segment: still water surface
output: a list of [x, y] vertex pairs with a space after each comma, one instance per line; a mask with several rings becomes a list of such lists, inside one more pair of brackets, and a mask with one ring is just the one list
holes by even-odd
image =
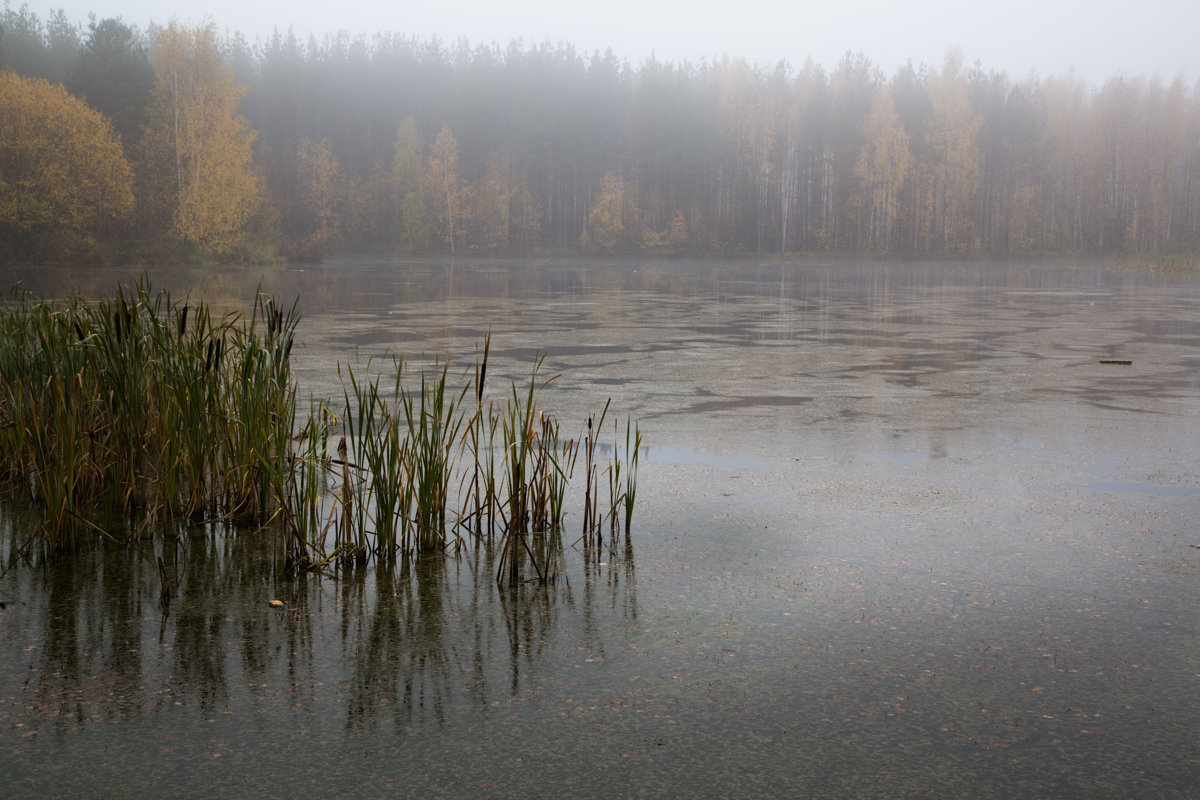
[[[441, 358], [467, 369], [492, 333], [491, 390], [525, 379], [539, 353], [553, 382], [542, 399], [570, 431], [612, 397], [614, 413], [639, 420], [645, 437], [633, 534], [598, 553], [569, 549], [558, 585], [498, 592], [486, 551], [404, 566], [289, 579], [274, 572], [267, 537], [208, 530], [172, 549], [180, 594], [161, 611], [153, 547], [109, 548], [30, 568], [11, 554], [29, 530], [19, 508], [1, 507], [0, 796], [272, 797], [325, 795], [463, 797], [965, 797], [1194, 796], [1200, 776], [1200, 327], [1200, 279], [1079, 264], [455, 262], [359, 260], [265, 270], [155, 270], [154, 284], [245, 311], [258, 284], [286, 299], [299, 295], [304, 317], [293, 366], [306, 396], [338, 394], [337, 366], [402, 355], [415, 371]], [[5, 275], [42, 294], [107, 291], [129, 270], [31, 270]]]

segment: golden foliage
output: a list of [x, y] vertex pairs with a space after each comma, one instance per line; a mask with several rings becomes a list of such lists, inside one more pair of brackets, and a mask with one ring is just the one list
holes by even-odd
[[427, 158], [423, 185], [433, 212], [436, 230], [442, 240], [448, 244], [451, 256], [456, 253], [456, 243], [461, 244], [464, 237], [469, 193], [462, 180], [459, 169], [458, 144], [449, 126], [444, 126], [431, 147]]
[[610, 172], [604, 175], [594, 195], [588, 218], [588, 228], [584, 235], [583, 246], [600, 252], [635, 251], [643, 246], [643, 235], [640, 210], [638, 206], [638, 190], [636, 178], [627, 179]]
[[412, 117], [407, 117], [400, 123], [396, 136], [391, 167], [386, 176], [389, 186], [394, 215], [391, 221], [396, 244], [405, 250], [419, 252], [428, 248], [431, 236], [421, 184], [424, 171], [423, 154], [424, 146]]
[[925, 139], [928, 159], [923, 170], [928, 228], [928, 245], [931, 250], [970, 254], [979, 248], [970, 211], [982, 178], [982, 154], [979, 142], [981, 118], [971, 105], [965, 82], [961, 75], [960, 55], [953, 52], [948, 55], [942, 71], [930, 79], [930, 94], [933, 116], [927, 124]]
[[494, 153], [489, 159], [486, 171], [480, 180], [474, 185], [470, 200], [470, 229], [473, 248], [489, 252], [529, 252], [536, 246], [537, 234], [540, 228], [540, 207], [511, 163]]
[[174, 195], [172, 228], [179, 237], [207, 253], [218, 255], [230, 253], [242, 242], [243, 232], [259, 202], [257, 183], [251, 167], [254, 133], [237, 109], [246, 89], [234, 83], [232, 71], [224, 67], [225, 47], [212, 22], [190, 29], [173, 22], [157, 34], [152, 54], [157, 78], [147, 135], [147, 157], [161, 160], [159, 175], [171, 175], [169, 182]]
[[899, 196], [911, 164], [908, 136], [896, 112], [890, 91], [883, 89], [878, 92], [866, 122], [863, 145], [854, 167], [854, 177], [861, 197], [862, 225], [863, 229], [860, 240], [866, 249], [877, 252], [887, 252], [893, 247], [893, 234], [900, 203]]
[[300, 188], [305, 208], [312, 220], [315, 235], [322, 240], [334, 236], [341, 220], [340, 206], [345, 198], [346, 189], [340, 164], [332, 152], [329, 141], [325, 139], [318, 141], [304, 139], [300, 146]]
[[40, 79], [24, 79], [9, 71], [0, 73], [0, 240], [3, 247], [19, 255], [38, 257], [77, 257], [90, 253], [113, 224], [127, 219], [133, 208], [132, 172], [109, 120], [66, 92], [64, 88]]

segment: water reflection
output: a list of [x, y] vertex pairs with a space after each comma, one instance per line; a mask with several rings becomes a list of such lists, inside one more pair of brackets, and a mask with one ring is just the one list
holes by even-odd
[[[272, 536], [245, 531], [199, 532], [174, 543], [97, 548], [33, 565], [12, 560], [12, 530], [5, 539], [5, 592], [22, 599], [4, 611], [6, 638], [22, 642], [23, 654], [7, 653], [0, 700], [26, 707], [21, 724], [30, 733], [45, 729], [63, 734], [151, 715], [175, 719], [180, 713], [241, 719], [280, 704], [271, 701], [279, 692], [292, 699], [286, 713], [310, 716], [331, 705], [342, 710], [344, 735], [354, 738], [437, 728], [469, 708], [485, 715], [492, 704], [527, 692], [529, 677], [547, 670], [546, 660], [577, 648], [603, 659], [611, 626], [635, 624], [639, 613], [632, 539], [627, 534], [598, 548], [559, 547], [550, 564], [559, 578], [546, 585], [497, 586], [495, 553], [486, 546], [326, 574], [283, 575], [276, 563]], [[174, 597], [164, 606], [159, 597], [158, 555], [163, 556], [174, 585]], [[13, 681], [25, 672], [24, 688]]]

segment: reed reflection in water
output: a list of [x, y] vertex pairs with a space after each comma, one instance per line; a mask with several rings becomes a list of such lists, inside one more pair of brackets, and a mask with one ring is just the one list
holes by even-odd
[[[10, 536], [2, 569], [8, 570], [6, 589], [22, 599], [4, 609], [6, 631], [41, 631], [40, 643], [28, 645], [28, 681], [2, 680], [4, 708], [22, 708], [23, 758], [39, 761], [38, 737], [55, 733], [89, 739], [137, 721], [133, 739], [108, 743], [115, 753], [134, 751], [164, 737], [173, 752], [186, 752], [218, 740], [217, 750], [246, 744], [246, 736], [293, 736], [296, 726], [321, 731], [326, 741], [401, 735], [415, 728], [454, 726], [465, 712], [485, 713], [492, 705], [513, 700], [566, 649], [603, 649], [606, 629], [637, 623], [638, 605], [632, 537], [601, 547], [559, 548], [551, 554], [560, 579], [552, 583], [496, 584], [497, 550], [481, 542], [455, 553], [443, 552], [332, 573], [286, 574], [279, 568], [270, 535], [209, 529], [175, 542], [100, 547], [77, 554], [80, 561], [49, 559], [35, 567], [15, 562]], [[177, 581], [177, 598], [165, 608], [159, 603], [156, 555], [162, 553]], [[181, 732], [194, 725], [212, 736], [195, 742]], [[339, 716], [345, 724], [339, 735], [332, 721]]]

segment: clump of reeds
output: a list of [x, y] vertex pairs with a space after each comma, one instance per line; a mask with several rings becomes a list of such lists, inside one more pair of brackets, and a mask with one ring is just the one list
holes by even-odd
[[283, 466], [294, 420], [294, 389], [288, 365], [298, 313], [280, 309], [273, 300], [260, 296], [249, 323], [232, 314], [215, 321], [205, 304], [173, 300], [141, 279], [133, 289], [91, 301], [75, 296], [60, 303], [41, 302], [23, 294], [0, 311], [0, 476], [5, 484], [26, 491], [46, 511], [41, 530], [45, 543], [56, 550], [73, 546], [82, 530], [106, 530], [135, 511], [147, 518], [230, 515], [264, 519], [275, 513], [283, 499]]
[[[54, 305], [22, 296], [0, 311], [0, 483], [25, 491], [43, 508], [42, 539], [53, 550], [72, 547], [83, 530], [110, 535], [119, 523], [129, 538], [153, 529], [155, 520], [247, 519], [259, 525], [278, 523], [281, 556], [289, 571], [444, 551], [466, 535], [499, 547], [497, 579], [511, 583], [554, 580], [569, 482], [582, 451], [585, 471], [583, 525], [585, 546], [600, 542], [605, 515], [614, 537], [622, 519], [628, 532], [636, 495], [637, 456], [642, 433], [626, 421], [624, 462], [616, 446], [608, 468], [609, 508], [601, 515], [597, 449], [609, 403], [597, 419], [589, 417], [581, 439], [561, 439], [559, 422], [539, 406], [538, 393], [560, 376], [541, 379], [539, 358], [524, 389], [513, 382], [503, 403], [485, 399], [490, 336], [473, 373], [458, 392], [451, 388], [449, 364], [436, 365], [409, 389], [399, 358], [385, 390], [368, 362], [364, 378], [347, 366], [340, 413], [323, 401], [313, 403], [306, 418], [298, 421], [290, 359], [300, 314], [259, 292], [248, 321], [235, 313], [216, 320], [205, 304], [154, 293], [144, 278], [133, 290], [91, 301], [76, 296]], [[328, 444], [339, 436], [335, 454]]]
[[[449, 365], [438, 365], [431, 376], [423, 371], [411, 389], [406, 386], [401, 360], [394, 359], [390, 395], [380, 391], [381, 377], [363, 378], [347, 367], [342, 402], [345, 433], [338, 448], [344, 457], [333, 460], [329, 518], [308, 511], [294, 518], [308, 520], [310, 549], [323, 554], [326, 532], [332, 526], [338, 533], [331, 553], [314, 562], [360, 561], [439, 551], [458, 544], [464, 535], [499, 547], [495, 572], [500, 582], [553, 581], [561, 542], [568, 486], [581, 451], [586, 461], [584, 510], [585, 546], [600, 542], [603, 521], [616, 531], [623, 520], [628, 531], [636, 492], [636, 470], [641, 431], [627, 430], [624, 462], [616, 451], [613, 462], [603, 471], [609, 474], [610, 504], [607, 515], [600, 512], [601, 466], [595, 458], [609, 403], [597, 419], [590, 418], [582, 439], [562, 439], [560, 423], [539, 406], [539, 393], [560, 376], [541, 378], [543, 359], [536, 360], [528, 382], [523, 388], [512, 382], [503, 403], [486, 400], [485, 387], [491, 338], [484, 342], [483, 357], [458, 391], [451, 391]], [[301, 463], [317, 463], [311, 456]]]
[[556, 533], [561, 523], [561, 504], [558, 500], [569, 476], [570, 465], [559, 464], [558, 423], [537, 409], [537, 391], [557, 379], [557, 374], [539, 384], [538, 375], [544, 360], [540, 358], [534, 365], [527, 390], [522, 394], [514, 381], [511, 386], [511, 395], [501, 416], [507, 523], [499, 561], [498, 578], [516, 582], [522, 581], [526, 557], [540, 582], [548, 582], [552, 577], [546, 552], [539, 554], [535, 546], [545, 545], [545, 533]]
[[339, 446], [340, 479], [335, 507], [337, 536], [335, 546], [342, 558], [363, 561], [373, 555], [388, 558], [442, 548], [446, 544], [449, 491], [454, 470], [453, 456], [464, 420], [461, 408], [462, 395], [456, 399], [447, 393], [447, 367], [443, 367], [436, 380], [421, 376], [419, 391], [411, 394], [403, 390], [403, 363], [396, 358], [391, 394], [381, 393], [379, 378], [361, 378], [349, 367], [343, 393], [345, 434]]

